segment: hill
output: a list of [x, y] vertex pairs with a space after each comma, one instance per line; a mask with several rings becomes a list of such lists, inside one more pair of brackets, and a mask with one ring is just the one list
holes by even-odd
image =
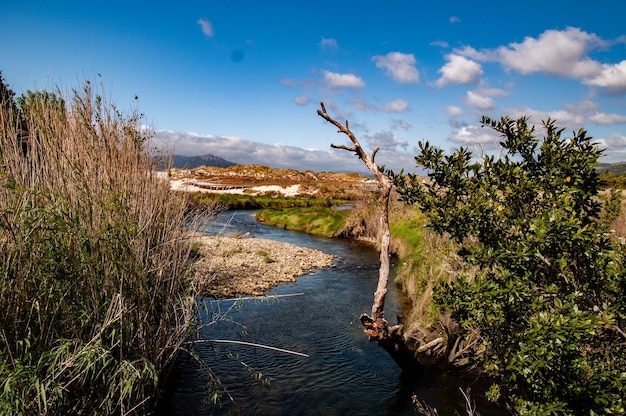
[[305, 183], [313, 185], [323, 184], [324, 185], [341, 183], [366, 182], [372, 179], [357, 173], [300, 171], [293, 169], [285, 169], [256, 165], [234, 165], [225, 168], [207, 165], [191, 169], [174, 168], [169, 170], [170, 178], [176, 180], [181, 179], [215, 183], [227, 185], [237, 185], [244, 184], [256, 186], [261, 185], [275, 185], [286, 186]]
[[618, 163], [606, 164], [602, 163], [598, 165], [597, 170], [602, 173], [607, 173], [605, 172], [611, 173], [617, 176], [620, 176], [626, 173], [626, 162], [616, 162]]
[[253, 195], [265, 194], [302, 195], [314, 195], [319, 198], [359, 200], [368, 198], [370, 192], [377, 189], [376, 181], [358, 173], [301, 171], [293, 169], [283, 169], [257, 165], [235, 165], [225, 168], [210, 166], [203, 166], [191, 169], [183, 169], [173, 168], [168, 170], [167, 176], [171, 183], [173, 189], [195, 192], [230, 193]]
[[182, 169], [191, 169], [196, 168], [201, 166], [205, 166], [228, 167], [237, 165], [236, 163], [229, 161], [217, 156], [211, 154], [207, 154], [196, 156], [188, 156], [178, 155], [174, 154], [172, 162], [172, 167]]

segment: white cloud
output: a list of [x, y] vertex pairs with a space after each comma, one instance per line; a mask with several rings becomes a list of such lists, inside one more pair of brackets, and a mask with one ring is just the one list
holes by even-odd
[[407, 130], [411, 128], [411, 126], [406, 120], [400, 119], [393, 119], [392, 122], [391, 128], [395, 130], [400, 129]]
[[443, 67], [438, 70], [442, 75], [436, 82], [437, 87], [442, 87], [453, 84], [476, 84], [483, 73], [481, 66], [477, 63], [462, 56], [455, 54], [449, 54], [445, 56], [448, 61]]
[[197, 22], [200, 26], [203, 33], [208, 37], [212, 37], [214, 36], [214, 32], [212, 24], [209, 20], [204, 18], [200, 18]]
[[341, 74], [323, 70], [324, 78], [328, 86], [332, 88], [360, 88], [365, 87], [365, 83], [362, 78], [350, 73], [345, 74]]
[[405, 54], [398, 52], [392, 52], [385, 55], [378, 55], [373, 57], [372, 60], [375, 61], [377, 68], [382, 68], [386, 69], [387, 74], [400, 83], [415, 84], [419, 83], [419, 72], [415, 67], [416, 61], [413, 54]]
[[455, 128], [459, 128], [463, 125], [459, 121], [459, 117], [463, 115], [464, 114], [463, 110], [459, 107], [455, 106], [448, 106], [444, 108], [444, 112], [448, 113], [449, 119], [449, 125]]
[[449, 43], [444, 41], [439, 40], [437, 41], [433, 41], [428, 45], [435, 46], [442, 48], [449, 48]]
[[621, 93], [626, 91], [626, 59], [617, 64], [603, 64], [600, 70], [596, 75], [592, 76], [582, 82], [590, 85], [607, 88], [609, 93]]
[[461, 22], [461, 19], [459, 17], [455, 16], [452, 16], [449, 18], [449, 22], [452, 23], [457, 23]]
[[617, 133], [613, 133], [605, 138], [603, 141], [605, 143], [606, 147], [616, 148], [617, 147], [622, 148], [623, 151], [626, 146], [626, 135], [624, 135]]
[[586, 123], [593, 122], [599, 124], [608, 124], [611, 118], [615, 121], [615, 115], [608, 115], [603, 112], [599, 104], [588, 100], [584, 100], [576, 103], [565, 103], [562, 108], [564, 109], [552, 111], [548, 114], [552, 119], [556, 119], [559, 124], [563, 124], [571, 130], [576, 130], [579, 128], [584, 127]]
[[359, 110], [366, 111], [370, 110], [370, 104], [365, 101], [361, 99], [357, 99], [349, 101], [349, 104], [353, 106]]
[[589, 117], [589, 120], [595, 123], [603, 125], [618, 124], [626, 123], [626, 116], [613, 113], [611, 114], [602, 113], [598, 112]]
[[564, 104], [562, 109], [558, 109], [549, 111], [541, 111], [526, 107], [511, 110], [509, 113], [512, 117], [518, 117], [522, 115], [527, 115], [531, 118], [533, 123], [540, 124], [542, 120], [546, 120], [549, 118], [556, 120], [557, 125], [565, 128], [570, 131], [585, 127], [586, 124], [591, 123], [602, 125], [621, 124], [626, 123], [626, 115], [622, 115], [614, 113], [605, 113], [597, 103], [587, 100], [574, 103], [568, 103]]
[[457, 54], [481, 62], [498, 62], [508, 70], [516, 71], [524, 75], [540, 73], [561, 77], [580, 79], [584, 84], [604, 88], [607, 94], [620, 94], [626, 92], [626, 60], [616, 63], [601, 63], [590, 58], [588, 54], [593, 50], [606, 48], [614, 43], [624, 42], [623, 37], [613, 41], [605, 41], [595, 34], [585, 32], [578, 28], [570, 27], [564, 30], [548, 30], [540, 34], [537, 38], [527, 37], [520, 43], [513, 43], [493, 49], [477, 50], [469, 46], [453, 51]]
[[[322, 150], [308, 149], [282, 144], [268, 144], [260, 143], [233, 136], [200, 135], [195, 133], [185, 133], [163, 130], [157, 130], [152, 144], [165, 151], [188, 156], [201, 155], [209, 153], [239, 164], [253, 164], [264, 165], [279, 168], [288, 168], [300, 170], [327, 171], [344, 171], [367, 172], [367, 168], [353, 153], [340, 149], [331, 149], [329, 144], [327, 151]], [[398, 169], [415, 170], [414, 155], [410, 152], [393, 150], [399, 145], [403, 150], [407, 145], [405, 140], [383, 135], [377, 137], [383, 139], [376, 145], [381, 146], [381, 151], [377, 156], [376, 163]]]
[[294, 102], [298, 105], [302, 105], [300, 106], [306, 105], [310, 103], [310, 99], [308, 97], [304, 96], [298, 96], [294, 98]]
[[409, 106], [408, 102], [404, 100], [400, 99], [396, 99], [391, 102], [383, 106], [379, 107], [378, 108], [379, 111], [385, 112], [389, 112], [400, 113], [405, 111], [408, 110]]
[[478, 92], [474, 91], [467, 91], [465, 99], [465, 103], [470, 106], [480, 110], [489, 110], [494, 108], [494, 101], [489, 97]]
[[522, 43], [512, 43], [507, 46], [503, 46], [497, 49], [498, 60], [507, 68], [512, 69], [525, 75], [540, 72], [560, 76], [576, 78], [584, 78], [593, 76], [599, 72], [601, 68], [598, 62], [594, 61], [585, 55], [592, 49], [605, 44], [597, 35], [588, 33], [576, 28], [569, 27], [565, 31], [549, 30], [544, 32], [538, 38], [526, 37]]
[[[626, 116], [614, 113], [605, 113], [598, 103], [588, 100], [584, 100], [576, 103], [566, 103], [560, 108], [547, 111], [539, 110], [529, 107], [503, 108], [501, 112], [514, 119], [524, 116], [529, 118], [529, 124], [536, 126], [536, 137], [542, 137], [545, 133], [541, 122], [550, 119], [555, 121], [555, 127], [564, 129], [564, 137], [582, 128], [586, 129], [595, 137], [593, 130], [588, 130], [588, 125], [592, 123], [600, 125], [626, 124]], [[448, 139], [453, 142], [465, 146], [480, 145], [483, 150], [493, 150], [499, 148], [498, 144], [501, 139], [498, 133], [489, 128], [483, 128], [473, 125], [469, 125], [459, 122], [459, 119], [465, 115], [460, 107], [450, 106], [443, 109], [448, 114], [450, 123], [456, 130]], [[594, 137], [593, 142], [607, 150], [602, 157], [606, 160], [618, 161], [626, 159], [626, 137], [621, 133], [616, 133], [602, 138]], [[500, 91], [487, 89], [489, 91], [494, 92]], [[481, 92], [480, 88], [475, 92]]]
[[614, 133], [604, 138], [594, 138], [594, 141], [600, 149], [603, 149], [603, 154], [601, 157], [601, 161], [606, 163], [623, 162], [626, 158], [626, 135], [618, 133]]
[[284, 86], [288, 88], [291, 88], [296, 86], [296, 80], [295, 80], [291, 78], [282, 78], [281, 80], [280, 78], [280, 83]]
[[507, 92], [501, 89], [488, 87], [483, 85], [479, 88], [473, 91], [468, 91], [463, 101], [468, 105], [482, 111], [494, 109], [495, 105], [493, 98], [491, 97], [503, 97], [507, 95]]
[[[332, 114], [335, 119], [342, 120], [348, 120], [352, 118], [353, 113], [348, 109], [339, 107], [333, 100], [329, 99], [324, 99], [324, 104], [329, 113]], [[351, 128], [356, 127], [357, 123], [355, 122], [351, 122]]]
[[506, 111], [507, 114], [512, 118], [518, 118], [524, 116], [528, 117], [530, 123], [540, 127], [543, 121], [547, 120], [549, 118], [556, 121], [556, 126], [564, 128], [569, 131], [576, 130], [583, 127], [585, 122], [585, 116], [571, 105], [565, 104], [565, 108], [548, 111], [537, 110], [529, 107], [520, 107]]
[[301, 170], [309, 169], [318, 171], [327, 170], [346, 170], [365, 171], [361, 162], [348, 152], [332, 152], [329, 145], [329, 151], [311, 150], [280, 144], [267, 144], [250, 141], [239, 137], [228, 136], [200, 135], [193, 133], [185, 133], [160, 130], [155, 133], [153, 141], [156, 146], [166, 149], [172, 153], [190, 156], [209, 153], [239, 164], [254, 164], [265, 165], [280, 168], [293, 168]]
[[335, 38], [324, 38], [323, 36], [320, 42], [320, 46], [324, 51], [335, 52], [338, 48], [338, 44]]
[[459, 107], [455, 106], [448, 106], [444, 108], [444, 111], [450, 116], [459, 116], [463, 114], [463, 110]]
[[367, 135], [363, 136], [367, 143], [369, 147], [374, 148], [379, 147], [381, 151], [394, 151], [399, 146], [402, 148], [407, 148], [408, 144], [407, 140], [400, 138], [396, 137], [391, 131], [383, 131], [375, 133], [373, 136]]
[[477, 91], [481, 93], [483, 95], [491, 97], [498, 97], [498, 98], [507, 96], [508, 92], [504, 90], [497, 88], [493, 88], [486, 86], [481, 86]]
[[499, 134], [490, 128], [483, 128], [479, 126], [464, 126], [451, 135], [449, 139], [453, 142], [463, 146], [479, 146], [486, 150], [490, 150], [497, 149], [501, 140]]
[[493, 50], [483, 50], [479, 51], [474, 48], [470, 46], [466, 46], [459, 49], [454, 49], [454, 53], [477, 61], [486, 62], [498, 62], [498, 57], [497, 53]]

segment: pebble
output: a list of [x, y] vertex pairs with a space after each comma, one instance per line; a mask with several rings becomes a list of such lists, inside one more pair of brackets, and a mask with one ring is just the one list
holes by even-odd
[[195, 262], [195, 284], [200, 295], [214, 297], [233, 297], [237, 295], [248, 295], [259, 296], [281, 283], [295, 282], [297, 277], [307, 274], [313, 274], [314, 270], [333, 266], [336, 256], [318, 250], [302, 247], [287, 243], [258, 238], [238, 238], [218, 236], [197, 236], [192, 241], [199, 243], [198, 248], [199, 259]]

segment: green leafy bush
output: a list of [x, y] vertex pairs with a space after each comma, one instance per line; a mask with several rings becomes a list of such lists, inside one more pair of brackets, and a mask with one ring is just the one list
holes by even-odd
[[462, 247], [460, 254], [468, 267], [478, 267], [479, 272], [440, 285], [434, 296], [436, 302], [450, 310], [465, 327], [479, 329], [484, 341], [484, 368], [498, 379], [503, 391], [520, 414], [623, 414], [626, 389], [626, 289], [624, 240], [613, 236], [609, 225], [619, 212], [620, 194], [601, 194], [603, 184], [595, 168], [601, 152], [582, 129], [566, 139], [550, 120], [544, 123], [545, 137], [540, 141], [526, 118], [493, 120], [483, 117], [483, 124], [502, 134], [500, 157], [486, 155], [476, 160], [468, 149], [462, 147], [449, 155], [427, 143], [420, 143], [421, 152], [416, 158], [417, 165], [428, 170], [428, 178], [389, 172], [405, 201], [419, 206], [428, 216], [430, 226], [439, 233], [448, 235]]

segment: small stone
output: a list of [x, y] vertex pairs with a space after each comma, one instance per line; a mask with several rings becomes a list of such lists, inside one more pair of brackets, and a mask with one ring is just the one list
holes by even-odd
[[[313, 275], [314, 270], [333, 266], [336, 256], [312, 249], [296, 246], [288, 243], [256, 238], [242, 238], [195, 236], [192, 241], [200, 243], [199, 258], [196, 263], [196, 271], [195, 278], [200, 291], [200, 295], [218, 297], [229, 297], [237, 294], [258, 295], [281, 283], [294, 282], [296, 277], [306, 274]], [[268, 262], [268, 257], [274, 261]]]

